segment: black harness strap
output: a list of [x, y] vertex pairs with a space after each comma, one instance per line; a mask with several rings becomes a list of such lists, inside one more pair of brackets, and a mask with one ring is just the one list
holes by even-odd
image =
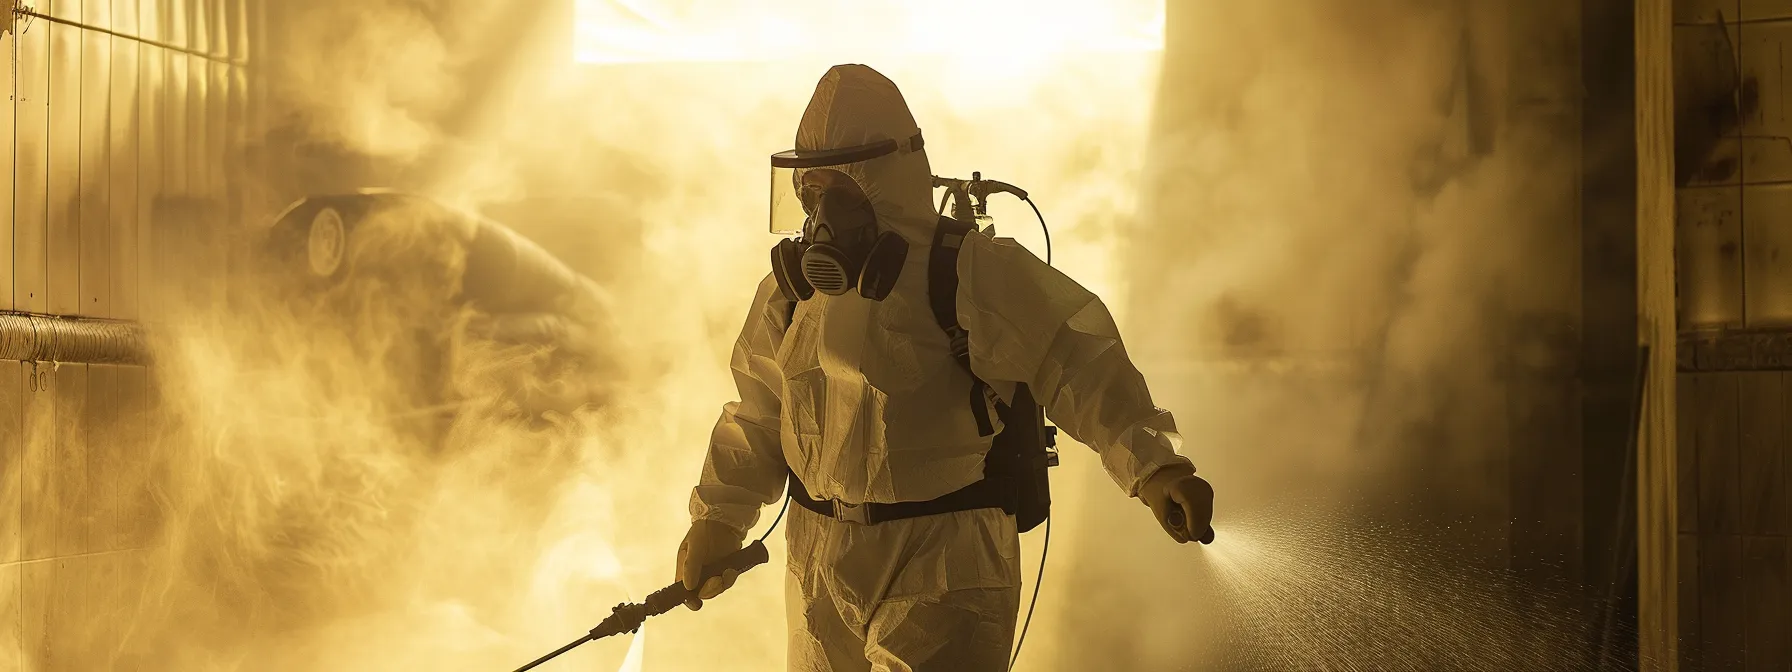
[[989, 476], [953, 492], [930, 500], [887, 503], [872, 502], [856, 505], [846, 505], [833, 501], [819, 501], [810, 496], [801, 482], [793, 472], [788, 475], [788, 494], [796, 504], [817, 514], [845, 522], [871, 525], [897, 520], [987, 508], [997, 508], [1012, 516], [1016, 513], [1016, 483], [1012, 478], [1004, 476]]
[[986, 437], [995, 433], [987, 402], [990, 389], [972, 370], [968, 349], [968, 333], [958, 322], [956, 311], [958, 279], [957, 258], [965, 236], [974, 231], [974, 226], [942, 215], [936, 228], [930, 250], [928, 273], [930, 303], [937, 322], [948, 337], [951, 355], [972, 379], [970, 394], [970, 405], [978, 426], [979, 436]]

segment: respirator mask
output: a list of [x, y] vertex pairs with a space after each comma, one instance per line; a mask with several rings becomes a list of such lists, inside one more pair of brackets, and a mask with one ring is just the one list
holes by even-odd
[[923, 146], [919, 133], [904, 142], [891, 140], [834, 150], [791, 150], [772, 155], [771, 233], [787, 236], [770, 251], [774, 275], [784, 296], [795, 302], [809, 299], [818, 291], [835, 297], [854, 290], [865, 298], [881, 302], [895, 286], [909, 249], [906, 243], [896, 232], [882, 229], [868, 195], [850, 174], [865, 174], [865, 170], [845, 170], [848, 166], [895, 154], [917, 151]]

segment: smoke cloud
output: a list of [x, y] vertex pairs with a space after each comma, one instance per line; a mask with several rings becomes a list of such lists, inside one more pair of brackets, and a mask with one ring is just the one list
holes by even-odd
[[1162, 404], [1178, 413], [1190, 454], [1219, 491], [1215, 547], [1166, 549], [1133, 506], [1099, 496], [1077, 503], [1071, 577], [1056, 585], [1064, 605], [1047, 614], [1047, 630], [1084, 634], [1031, 652], [1073, 670], [1101, 663], [1131, 669], [1209, 669], [1524, 669], [1553, 667], [1584, 649], [1585, 622], [1572, 587], [1526, 583], [1505, 570], [1521, 545], [1514, 537], [1515, 455], [1543, 451], [1515, 434], [1538, 387], [1565, 381], [1563, 335], [1578, 312], [1576, 16], [1540, 3], [1502, 4], [1378, 0], [1364, 3], [1174, 3], [1146, 192], [1124, 260], [1144, 272], [1131, 277], [1128, 341]]
[[[518, 411], [518, 387], [584, 386], [591, 371], [543, 366], [552, 353], [489, 339], [479, 307], [461, 302], [469, 261], [465, 242], [424, 221], [389, 215], [348, 235], [349, 280], [320, 289], [302, 282], [303, 271], [264, 261], [229, 270], [230, 302], [216, 305], [170, 292], [153, 381], [157, 401], [144, 476], [167, 514], [127, 611], [136, 615], [116, 647], [92, 646], [92, 664], [187, 670], [508, 669], [569, 641], [625, 601], [670, 582], [673, 552], [689, 521], [684, 508], [716, 413], [734, 394], [725, 358], [764, 267], [765, 232], [766, 154], [786, 148], [814, 83], [833, 61], [596, 67], [574, 64], [557, 14], [525, 18], [468, 3], [324, 3], [281, 9], [269, 111], [274, 130], [262, 149], [279, 159], [281, 142], [307, 149], [268, 178], [274, 194], [337, 193], [351, 178], [494, 214], [601, 283], [608, 329], [578, 344], [619, 361], [603, 382], [620, 393], [584, 407], [533, 414]], [[1034, 191], [1054, 228], [1057, 262], [1099, 288], [1112, 284], [1107, 261], [1119, 214], [1131, 208], [1156, 61], [1142, 54], [1088, 59], [1042, 56], [975, 73], [946, 56], [874, 64], [903, 86], [928, 133], [937, 173], [964, 176], [975, 169]], [[782, 593], [782, 544], [773, 540], [773, 560], [699, 615], [681, 610], [650, 623], [643, 641], [587, 644], [561, 665], [655, 669], [775, 669], [783, 658]], [[1003, 230], [1036, 247], [1044, 241], [1024, 204], [995, 205]]]
[[277, 114], [289, 117], [315, 141], [336, 144], [353, 151], [376, 157], [416, 158], [438, 138], [432, 119], [462, 95], [451, 74], [459, 56], [438, 29], [436, 17], [456, 2], [385, 0], [370, 3], [308, 2], [301, 8], [280, 8], [280, 25], [272, 27], [269, 37], [274, 40], [267, 81]]
[[[392, 220], [355, 243], [369, 273], [326, 291], [302, 292], [269, 268], [232, 278], [231, 304], [184, 306], [159, 344], [151, 478], [170, 514], [142, 585], [140, 614], [99, 668], [122, 659], [149, 670], [511, 669], [580, 635], [620, 603], [667, 584], [710, 426], [733, 392], [725, 359], [765, 265], [766, 154], [787, 148], [814, 84], [832, 60], [593, 67], [572, 61], [570, 6], [522, 19], [503, 3], [330, 1], [289, 8], [274, 51], [273, 117], [302, 141], [338, 147], [307, 174], [369, 164], [368, 179], [502, 218], [601, 283], [612, 328], [583, 343], [620, 361], [605, 382], [622, 393], [578, 409], [531, 415], [515, 407], [517, 380], [580, 386], [585, 371], [539, 368], [542, 351], [486, 339], [475, 307], [458, 303], [467, 252], [413, 221]], [[965, 177], [973, 171], [1027, 188], [1051, 225], [1054, 263], [1109, 300], [1160, 403], [1179, 413], [1191, 456], [1220, 490], [1219, 546], [1169, 545], [1143, 507], [1118, 495], [1090, 451], [1068, 444], [1055, 481], [1054, 551], [1021, 669], [1176, 669], [1201, 659], [1227, 670], [1371, 660], [1397, 668], [1476, 654], [1471, 638], [1441, 639], [1413, 658], [1356, 656], [1402, 633], [1515, 621], [1498, 609], [1485, 619], [1393, 617], [1320, 637], [1306, 623], [1379, 599], [1437, 615], [1439, 580], [1480, 590], [1492, 579], [1421, 572], [1447, 553], [1432, 547], [1356, 538], [1327, 502], [1320, 515], [1288, 492], [1417, 491], [1424, 482], [1461, 491], [1475, 513], [1501, 507], [1500, 451], [1502, 368], [1478, 354], [1497, 349], [1515, 315], [1556, 312], [1567, 262], [1537, 257], [1572, 226], [1571, 155], [1504, 90], [1517, 49], [1468, 3], [1379, 0], [1372, 2], [1172, 3], [1168, 52], [1027, 56], [990, 65], [937, 54], [870, 63], [902, 87], [926, 135], [935, 174]], [[782, 542], [772, 540], [773, 559], [697, 615], [682, 609], [650, 622], [642, 642], [588, 643], [557, 666], [657, 670], [782, 669]], [[1044, 239], [1024, 204], [996, 201], [997, 228], [1044, 256]], [[1282, 581], [1317, 595], [1334, 585], [1370, 586], [1314, 607], [1272, 590]], [[274, 174], [275, 193], [305, 194], [317, 186]], [[1036, 567], [1037, 534], [1024, 538], [1028, 578]]]

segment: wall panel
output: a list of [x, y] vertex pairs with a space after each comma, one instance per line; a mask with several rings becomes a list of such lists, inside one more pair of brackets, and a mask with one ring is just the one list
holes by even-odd
[[13, 310], [13, 259], [14, 253], [13, 208], [14, 134], [16, 97], [14, 67], [17, 63], [14, 18], [10, 15], [5, 18], [7, 28], [0, 36], [0, 52], [7, 55], [8, 65], [0, 75], [8, 93], [8, 104], [0, 104], [0, 185], [5, 185], [0, 191], [0, 311]]
[[1742, 581], [1741, 537], [1734, 534], [1707, 533], [1702, 535], [1698, 554], [1699, 576], [1701, 669], [1712, 672], [1743, 669], [1747, 599]]
[[1787, 538], [1782, 536], [1745, 536], [1742, 540], [1742, 564], [1741, 579], [1747, 602], [1745, 618], [1746, 653], [1745, 664], [1748, 670], [1792, 670], [1792, 601], [1786, 598], [1792, 594], [1792, 582], [1788, 581], [1788, 557]]
[[59, 481], [55, 476], [55, 390], [57, 379], [55, 370], [48, 366], [23, 364], [23, 373], [27, 381], [23, 415], [21, 491], [23, 502], [23, 518], [20, 525], [21, 541], [21, 560], [29, 561], [49, 558], [55, 556], [60, 522]]
[[[169, 194], [183, 195], [189, 191], [191, 179], [188, 173], [189, 157], [193, 154], [190, 141], [192, 121], [189, 115], [189, 91], [191, 87], [188, 74], [190, 57], [176, 52], [164, 52], [167, 69], [166, 79], [161, 96], [165, 102], [164, 114], [168, 127], [165, 136], [163, 171], [164, 191]], [[171, 0], [166, 6], [167, 15], [168, 41], [179, 46], [187, 42], [187, 0]], [[158, 222], [166, 227], [158, 232], [164, 240], [176, 225], [169, 222]]]
[[[80, 313], [80, 192], [82, 61], [82, 30], [63, 24], [47, 24], [42, 26], [50, 36], [48, 199], [49, 203], [48, 244], [48, 312], [67, 315]], [[81, 19], [80, 2], [56, 2], [57, 15], [76, 21]]]
[[[111, 84], [110, 151], [109, 268], [111, 316], [118, 319], [139, 320], [138, 200], [140, 116], [138, 90], [140, 71], [138, 41], [119, 39], [112, 44]], [[112, 0], [112, 18], [118, 32], [139, 35], [138, 14], [141, 3], [131, 0]]]
[[[159, 48], [143, 48], [139, 54], [138, 91], [139, 124], [137, 165], [138, 185], [136, 209], [140, 310], [146, 321], [153, 321], [158, 305], [158, 293], [163, 275], [156, 254], [155, 203], [161, 198], [166, 184], [165, 147], [168, 134], [168, 116], [167, 86], [168, 76], [167, 51]], [[142, 2], [140, 15], [143, 27], [152, 39], [161, 39], [166, 21], [166, 4], [160, 0]]]
[[[191, 167], [196, 161], [196, 132], [193, 111], [192, 56], [169, 51], [164, 55], [167, 68], [162, 97], [165, 102], [162, 156], [162, 192], [152, 205], [152, 239], [158, 261], [156, 277], [162, 293], [159, 302], [165, 308], [174, 297], [180, 296], [185, 286], [176, 277], [183, 275], [186, 267], [185, 243], [193, 234], [196, 225], [177, 208], [194, 190]], [[166, 6], [168, 38], [172, 44], [190, 45], [189, 37], [191, 0], [169, 0]]]
[[16, 54], [13, 66], [15, 128], [13, 191], [13, 309], [40, 313], [48, 311], [48, 203], [47, 199], [48, 165], [48, 120], [50, 23], [27, 17], [20, 20]]
[[[76, 314], [93, 317], [110, 317], [110, 185], [111, 93], [112, 37], [98, 30], [81, 30], [81, 105], [79, 241], [79, 304]], [[86, 0], [83, 21], [94, 28], [111, 29], [111, 0]]]
[[19, 585], [21, 653], [24, 659], [22, 667], [26, 670], [52, 670], [69, 669], [74, 667], [58, 659], [53, 650], [51, 632], [56, 627], [54, 606], [61, 597], [56, 584], [58, 563], [55, 559], [26, 563], [20, 566]]
[[1688, 188], [1679, 190], [1676, 206], [1678, 210], [1676, 264], [1682, 285], [1679, 299], [1682, 322], [1689, 328], [1739, 327], [1743, 325], [1741, 244], [1742, 236], [1742, 191], [1740, 185]]
[[1752, 184], [1743, 187], [1743, 246], [1744, 308], [1748, 326], [1752, 328], [1792, 327], [1792, 184]]
[[[20, 558], [21, 532], [19, 524], [23, 514], [23, 421], [26, 392], [21, 363], [14, 361], [0, 360], [0, 566], [16, 563]], [[5, 651], [4, 645], [0, 645], [0, 651]]]
[[121, 366], [93, 364], [88, 366], [87, 397], [80, 422], [84, 440], [86, 463], [87, 502], [83, 509], [86, 514], [88, 553], [104, 553], [118, 550], [115, 528], [118, 509], [118, 483], [123, 466], [119, 461], [125, 451], [136, 448], [121, 446], [118, 423], [123, 419], [118, 412]]
[[21, 600], [21, 576], [22, 566], [17, 564], [0, 564], [0, 669], [24, 670], [23, 611]]
[[[233, 179], [227, 190], [231, 203], [229, 209], [233, 223], [228, 230], [239, 234], [253, 227], [248, 203], [259, 188], [257, 171], [251, 166], [246, 150], [250, 142], [251, 127], [247, 73], [244, 68], [230, 68], [227, 72], [230, 95], [229, 103], [230, 145], [238, 151], [229, 162], [230, 171], [226, 174]], [[239, 62], [248, 59], [248, 11], [245, 0], [226, 0], [226, 29], [222, 32], [229, 42], [228, 55]]]
[[89, 533], [91, 527], [87, 471], [88, 463], [88, 447], [85, 434], [85, 411], [88, 395], [88, 364], [60, 364], [55, 367], [54, 454], [49, 462], [52, 472], [49, 477], [56, 482], [59, 523], [56, 533], [55, 554], [60, 557], [89, 553]]
[[[188, 85], [187, 94], [187, 140], [189, 151], [183, 168], [189, 181], [183, 196], [190, 198], [208, 196], [210, 188], [210, 166], [212, 162], [211, 129], [209, 61], [189, 54], [185, 59]], [[206, 31], [205, 0], [190, 0], [186, 4], [186, 46], [203, 54], [209, 46]], [[206, 233], [204, 224], [194, 222], [183, 230], [190, 237]]]
[[1698, 455], [1699, 528], [1702, 533], [1736, 534], [1740, 528], [1740, 473], [1737, 418], [1739, 383], [1735, 375], [1728, 373], [1697, 374], [1699, 399], [1695, 432]]
[[[83, 624], [130, 622], [136, 616], [127, 606], [122, 584], [122, 564], [128, 556], [116, 553], [104, 553], [88, 557], [86, 572], [88, 590], [80, 609]], [[123, 669], [118, 664], [120, 645], [119, 639], [107, 629], [88, 626], [81, 628], [77, 641], [91, 654], [86, 658], [87, 664], [98, 669]]]
[[114, 421], [121, 449], [115, 452], [113, 486], [115, 490], [115, 508], [111, 544], [119, 549], [141, 549], [154, 545], [161, 527], [161, 517], [157, 496], [167, 485], [166, 480], [157, 478], [157, 458], [149, 452], [149, 409], [148, 372], [144, 367], [128, 366], [117, 370], [116, 405], [118, 416]]
[[[1763, 11], [1745, 2], [1741, 13], [1749, 22], [1732, 26], [1731, 36], [1737, 44], [1739, 73], [1748, 92], [1749, 104], [1745, 105], [1740, 132], [1742, 145], [1742, 176], [1750, 192], [1756, 191], [1755, 185], [1792, 181], [1792, 141], [1788, 140], [1787, 102], [1783, 98], [1785, 71], [1783, 53], [1791, 22], [1774, 19], [1777, 12]], [[1768, 288], [1751, 281], [1747, 291]], [[1757, 316], [1750, 314], [1751, 324]]]
[[[231, 186], [235, 179], [228, 177], [232, 171], [228, 170], [235, 158], [232, 149], [236, 131], [230, 115], [229, 64], [215, 61], [199, 61], [206, 66], [206, 159], [200, 166], [206, 187], [202, 192], [205, 202], [204, 212], [206, 223], [203, 250], [208, 268], [221, 272], [228, 268], [227, 246], [241, 226], [229, 208]], [[206, 49], [208, 53], [227, 54], [228, 42], [221, 34], [225, 26], [222, 0], [206, 0], [205, 26], [208, 39]], [[226, 285], [220, 282], [201, 283], [208, 296], [208, 305], [219, 305], [224, 301]]]
[[1783, 535], [1789, 533], [1786, 506], [1787, 494], [1783, 489], [1782, 446], [1785, 440], [1783, 415], [1785, 408], [1783, 373], [1769, 371], [1738, 373], [1739, 383], [1738, 421], [1739, 425], [1738, 472], [1740, 532], [1753, 535]]

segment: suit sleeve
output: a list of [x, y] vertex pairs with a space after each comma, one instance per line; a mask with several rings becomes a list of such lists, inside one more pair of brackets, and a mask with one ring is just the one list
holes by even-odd
[[1108, 475], [1130, 496], [1136, 496], [1142, 483], [1163, 466], [1192, 464], [1178, 452], [1182, 441], [1170, 412], [1155, 406], [1143, 377], [1129, 359], [1110, 311], [1098, 297], [1012, 241], [968, 235], [959, 257], [958, 318], [968, 332], [973, 371], [1001, 391], [1003, 383], [1027, 383], [1050, 420], [1074, 439], [1098, 451]]
[[776, 357], [786, 326], [791, 303], [779, 293], [776, 282], [769, 276], [760, 284], [745, 324], [733, 347], [730, 364], [739, 399], [725, 404], [714, 428], [698, 484], [693, 490], [689, 507], [693, 519], [720, 522], [744, 535], [755, 523], [762, 507], [778, 501], [783, 496], [788, 470], [780, 444], [781, 380]]

